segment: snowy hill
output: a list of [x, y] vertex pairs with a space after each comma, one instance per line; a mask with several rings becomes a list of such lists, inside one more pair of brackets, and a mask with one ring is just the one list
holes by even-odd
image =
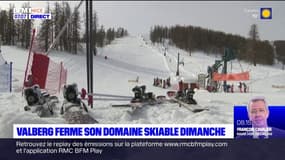
[[[131, 89], [136, 85], [147, 85], [147, 91], [153, 92], [157, 95], [166, 95], [167, 90], [172, 90], [175, 88], [167, 89], [153, 87], [153, 78], [157, 77], [165, 79], [170, 76], [172, 84], [176, 84], [179, 78], [175, 76], [176, 71], [177, 53], [180, 53], [185, 65], [180, 68], [180, 73], [187, 82], [196, 82], [198, 73], [207, 73], [207, 67], [213, 64], [215, 60], [220, 58], [196, 52], [190, 56], [184, 51], [170, 46], [165, 57], [164, 50], [162, 45], [152, 45], [147, 39], [140, 36], [130, 36], [125, 38], [117, 39], [111, 44], [99, 50], [98, 56], [94, 57], [94, 89], [95, 93], [111, 94], [129, 96], [133, 96]], [[251, 80], [245, 83], [249, 84], [250, 93], [210, 93], [204, 90], [197, 90], [194, 97], [200, 105], [209, 108], [209, 111], [205, 111], [197, 113], [193, 113], [186, 109], [175, 104], [163, 104], [155, 106], [147, 106], [142, 108], [131, 114], [128, 112], [131, 108], [113, 108], [110, 104], [123, 104], [128, 102], [114, 101], [94, 101], [94, 108], [90, 110], [89, 114], [101, 123], [152, 123], [156, 124], [185, 123], [198, 124], [205, 123], [209, 124], [214, 123], [233, 123], [233, 105], [246, 105], [251, 97], [261, 95], [266, 97], [269, 104], [276, 105], [280, 105], [284, 104], [285, 88], [273, 88], [272, 85], [285, 85], [285, 71], [268, 66], [259, 65], [256, 67], [246, 63], [234, 60], [229, 68], [232, 73], [249, 70]], [[34, 113], [24, 111], [23, 107], [26, 103], [21, 92], [28, 51], [9, 46], [3, 46], [2, 51], [3, 57], [8, 61], [13, 61], [13, 93], [0, 93], [0, 137], [12, 137], [12, 124], [29, 123], [66, 123], [57, 112], [53, 117], [41, 118]], [[64, 65], [68, 71], [68, 75], [67, 82], [69, 83], [78, 82], [79, 89], [86, 88], [86, 59], [84, 55], [73, 55], [62, 52], [53, 52], [49, 55], [53, 61], [58, 62], [63, 61]], [[128, 82], [139, 77], [139, 83]], [[61, 93], [58, 95], [62, 103], [63, 99]], [[105, 55], [109, 58], [107, 60], [103, 59]], [[235, 91], [238, 90], [235, 83]]]

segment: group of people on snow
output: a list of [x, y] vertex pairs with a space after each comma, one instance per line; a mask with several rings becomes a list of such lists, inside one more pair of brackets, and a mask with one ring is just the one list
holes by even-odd
[[[240, 93], [247, 93], [248, 91], [248, 85], [247, 87], [246, 83], [242, 82], [239, 82], [238, 86]], [[229, 92], [234, 93], [234, 84], [229, 85], [229, 84], [225, 86], [224, 89], [225, 92]]]
[[244, 92], [244, 93], [248, 92], [248, 86], [243, 82], [244, 83], [240, 82], [239, 83], [238, 87], [241, 93]]
[[168, 79], [163, 79], [156, 77], [158, 78], [154, 78], [153, 85], [157, 87], [168, 88], [171, 86], [170, 77], [166, 78]]

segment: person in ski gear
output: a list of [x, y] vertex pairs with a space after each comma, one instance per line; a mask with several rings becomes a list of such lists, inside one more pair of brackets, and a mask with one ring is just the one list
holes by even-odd
[[227, 85], [227, 92], [230, 92], [231, 86], [232, 85]]
[[232, 84], [231, 87], [231, 93], [234, 93], [234, 84]]
[[166, 82], [167, 81], [163, 80], [163, 88], [166, 88]]
[[170, 78], [171, 77], [167, 78], [167, 87], [170, 87], [171, 86], [170, 82]]
[[180, 80], [178, 86], [178, 91], [183, 91], [183, 82], [184, 81]]
[[239, 83], [238, 87], [241, 93], [242, 93], [242, 82], [239, 82]]
[[85, 99], [87, 93], [86, 89], [82, 88], [81, 91], [81, 99]]
[[184, 85], [183, 87], [184, 84], [182, 80], [180, 80], [178, 84], [178, 90], [176, 96], [177, 99], [182, 99], [184, 95], [184, 87], [183, 89]]
[[159, 81], [158, 76], [155, 81], [156, 81], [155, 86], [158, 86], [159, 85]]
[[93, 103], [93, 96], [92, 95], [88, 95], [88, 106], [91, 106]]
[[97, 53], [97, 47], [94, 47], [93, 53], [96, 57]]
[[243, 85], [244, 89], [244, 93], [248, 92], [247, 91], [247, 86], [244, 82]]

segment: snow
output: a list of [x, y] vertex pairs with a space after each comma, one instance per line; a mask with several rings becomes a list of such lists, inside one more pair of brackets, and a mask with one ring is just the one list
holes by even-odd
[[[176, 84], [179, 79], [183, 79], [188, 82], [196, 82], [198, 73], [207, 73], [207, 67], [213, 64], [216, 59], [220, 59], [220, 57], [205, 54], [201, 52], [193, 52], [191, 56], [185, 51], [178, 49], [173, 46], [169, 46], [164, 57], [164, 46], [160, 44], [152, 45], [147, 37], [139, 35], [140, 36], [130, 36], [116, 40], [104, 48], [98, 49], [98, 56], [94, 57], [94, 89], [95, 93], [99, 93], [129, 96], [133, 96], [132, 89], [135, 85], [147, 85], [147, 92], [154, 92], [155, 95], [166, 95], [167, 90], [173, 90], [176, 88], [164, 89], [152, 86], [153, 78], [157, 77], [165, 79], [171, 77], [172, 84]], [[250, 93], [210, 93], [205, 90], [197, 90], [194, 96], [199, 105], [209, 108], [209, 111], [205, 111], [197, 113], [193, 113], [183, 107], [180, 107], [176, 104], [164, 104], [153, 106], [147, 106], [132, 112], [130, 108], [119, 108], [111, 107], [112, 104], [124, 104], [128, 102], [116, 101], [95, 101], [93, 109], [89, 108], [89, 114], [102, 124], [127, 124], [131, 123], [150, 124], [226, 124], [233, 123], [233, 105], [246, 105], [251, 97], [261, 95], [266, 97], [269, 105], [280, 105], [284, 104], [285, 88], [272, 88], [272, 85], [285, 85], [285, 71], [273, 66], [269, 66], [259, 65], [255, 67], [253, 65], [240, 61], [235, 60], [229, 65], [229, 72], [233, 73], [242, 71], [240, 63], [244, 71], [250, 71], [250, 81], [246, 82], [250, 88]], [[35, 113], [28, 111], [24, 111], [25, 100], [21, 92], [24, 76], [25, 67], [27, 62], [28, 50], [24, 50], [16, 47], [8, 46], [2, 46], [2, 53], [5, 60], [13, 62], [13, 93], [0, 93], [0, 138], [7, 138], [12, 137], [12, 130], [13, 124], [23, 124], [30, 123], [34, 124], [53, 123], [66, 123], [57, 110], [54, 116], [41, 118]], [[86, 88], [86, 59], [84, 54], [74, 55], [58, 51], [52, 51], [49, 56], [55, 62], [63, 61], [64, 66], [68, 69], [68, 74], [67, 83], [77, 82], [79, 89]], [[176, 77], [177, 53], [179, 52], [186, 65], [180, 67], [180, 77]], [[60, 100], [60, 107], [63, 100], [62, 92], [58, 96]], [[128, 80], [134, 80], [139, 76], [139, 83], [131, 82]], [[237, 82], [233, 82], [237, 91]], [[103, 59], [105, 55], [109, 58], [107, 60]]]

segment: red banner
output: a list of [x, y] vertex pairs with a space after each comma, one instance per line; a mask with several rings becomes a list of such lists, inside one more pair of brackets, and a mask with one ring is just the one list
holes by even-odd
[[32, 45], [30, 46], [28, 58], [26, 68], [23, 86], [22, 90], [25, 87], [30, 87], [35, 84], [39, 85], [41, 89], [45, 89], [51, 94], [55, 94], [61, 90], [62, 86], [66, 83], [67, 75], [67, 70], [64, 68], [62, 63], [59, 64], [54, 62], [46, 55], [41, 53], [36, 53], [41, 51], [42, 50], [38, 42], [35, 38], [35, 29], [33, 29], [33, 34], [31, 43]]
[[45, 89], [51, 94], [55, 94], [60, 91], [61, 87], [65, 84], [66, 84], [67, 74], [67, 70], [64, 68], [62, 63], [58, 64], [49, 59], [49, 57], [43, 54], [37, 53], [32, 53], [33, 56], [28, 58], [32, 58], [32, 65], [29, 67], [27, 67], [28, 71], [27, 79], [24, 84], [25, 87], [29, 87], [35, 84], [39, 85], [41, 89]]
[[230, 81], [242, 81], [249, 80], [249, 72], [244, 72], [240, 73], [236, 73], [226, 74], [213, 73], [213, 80], [218, 81], [225, 81], [223, 80]]
[[49, 65], [49, 58], [46, 56], [42, 54], [34, 54], [33, 58], [32, 69], [31, 67], [32, 76], [32, 80], [33, 84], [38, 84], [43, 90], [46, 86], [46, 81]]

